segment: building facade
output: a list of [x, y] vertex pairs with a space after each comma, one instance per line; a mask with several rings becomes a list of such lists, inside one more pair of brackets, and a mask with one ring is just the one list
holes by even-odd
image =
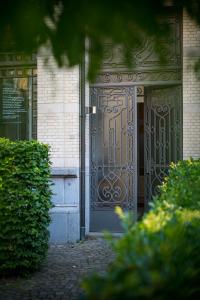
[[89, 84], [85, 79], [87, 71], [87, 56], [82, 66], [69, 69], [58, 67], [50, 51], [41, 48], [36, 56], [29, 57], [16, 54], [1, 54], [0, 68], [1, 82], [1, 120], [0, 135], [15, 139], [28, 139], [35, 138], [51, 146], [51, 152], [54, 207], [51, 211], [52, 222], [50, 226], [51, 242], [60, 243], [75, 241], [91, 232], [100, 232], [105, 229], [115, 232], [120, 232], [121, 228], [118, 218], [114, 212], [114, 206], [119, 205], [125, 210], [133, 211], [136, 218], [143, 213], [152, 197], [157, 191], [157, 187], [166, 175], [170, 162], [191, 157], [200, 158], [200, 83], [194, 71], [194, 65], [200, 54], [200, 28], [185, 14], [172, 13], [167, 17], [173, 33], [171, 40], [162, 42], [169, 45], [167, 64], [161, 65], [152, 50], [151, 41], [147, 41], [133, 54], [137, 64], [133, 72], [125, 66], [120, 55], [120, 48], [113, 49], [108, 43], [102, 68], [93, 84]]

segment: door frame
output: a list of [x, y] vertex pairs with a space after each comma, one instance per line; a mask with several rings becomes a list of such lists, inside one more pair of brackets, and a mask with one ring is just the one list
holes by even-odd
[[[89, 92], [90, 87], [111, 86], [131, 85], [138, 86], [157, 86], [182, 85], [183, 56], [182, 51], [182, 12], [179, 10], [170, 9], [165, 17], [175, 24], [174, 30], [173, 49], [173, 58], [169, 64], [165, 66], [160, 64], [158, 61], [148, 61], [148, 56], [145, 56], [149, 49], [142, 49], [144, 50], [139, 57], [139, 60], [136, 68], [132, 69], [129, 68], [121, 62], [112, 57], [113, 52], [111, 51], [108, 59], [104, 62], [100, 71], [97, 77], [96, 83], [90, 85], [87, 81], [83, 82], [82, 87], [84, 86], [85, 91], [83, 97], [81, 97], [81, 101], [85, 107], [80, 113], [85, 112], [85, 108], [91, 105], [90, 101]], [[84, 193], [85, 221], [86, 233], [89, 233], [89, 211], [90, 189], [90, 165], [89, 160], [90, 156], [89, 141], [90, 128], [89, 121], [89, 115], [86, 115], [83, 121], [85, 129], [85, 135], [79, 138], [85, 143], [84, 152], [80, 155], [83, 155], [85, 160], [84, 171], [80, 170], [81, 179], [84, 177], [84, 189], [82, 189], [83, 195], [80, 194], [81, 200]], [[89, 58], [88, 54], [85, 55], [86, 60], [85, 69], [88, 70]], [[183, 91], [182, 93], [182, 104], [183, 102]], [[182, 128], [182, 137], [183, 135], [183, 126]], [[140, 58], [142, 58], [142, 64]], [[182, 112], [181, 111], [183, 117], [183, 110]]]
[[[85, 124], [85, 167], [86, 165], [85, 172], [85, 218], [86, 234], [90, 233], [90, 200], [90, 183], [91, 185], [90, 178], [91, 174], [90, 173], [90, 115], [86, 113]], [[127, 84], [125, 83], [115, 83], [117, 84], [111, 83], [97, 83], [89, 85], [88, 83], [86, 86], [86, 91], [85, 104], [86, 110], [91, 105], [90, 92], [90, 88], [93, 87], [101, 87], [120, 86], [127, 85], [132, 86], [136, 86], [136, 88], [139, 86], [149, 87], [150, 86], [156, 86], [160, 87], [169, 86], [174, 86], [178, 85], [181, 86], [181, 91], [183, 87], [181, 80], [171, 80], [167, 81], [141, 81]], [[183, 93], [182, 91], [181, 98], [182, 104], [183, 102]], [[183, 137], [183, 121], [182, 123], [182, 130], [181, 132]], [[183, 110], [181, 113], [182, 117], [183, 115]], [[182, 146], [182, 150], [183, 152], [183, 148]]]

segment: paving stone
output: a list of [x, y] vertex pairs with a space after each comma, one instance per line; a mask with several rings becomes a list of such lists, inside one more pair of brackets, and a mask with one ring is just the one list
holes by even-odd
[[62, 245], [51, 245], [49, 249], [47, 258], [41, 269], [37, 272], [33, 274], [31, 278], [26, 279], [22, 278], [12, 278], [0, 279], [0, 300], [52, 300], [76, 300], [83, 292], [80, 286], [82, 279], [95, 272], [102, 274], [105, 272], [108, 265], [113, 260], [114, 255], [112, 250], [104, 239], [100, 238], [92, 238], [78, 243]]

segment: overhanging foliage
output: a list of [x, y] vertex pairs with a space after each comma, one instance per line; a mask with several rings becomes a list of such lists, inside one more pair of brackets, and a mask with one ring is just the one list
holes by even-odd
[[158, 47], [160, 39], [167, 35], [168, 31], [166, 26], [160, 25], [159, 18], [166, 13], [166, 6], [174, 5], [176, 9], [185, 9], [192, 18], [200, 25], [200, 2], [197, 0], [174, 0], [170, 1], [160, 0], [140, 0], [136, 1], [130, 0], [124, 0], [120, 1], [112, 0], [87, 0], [83, 1], [73, 0], [20, 0], [16, 1], [12, 0], [9, 0], [0, 2], [0, 47], [2, 51], [8, 51], [10, 50], [30, 52], [36, 51], [39, 47], [49, 41], [51, 45], [54, 55], [59, 65], [63, 65], [67, 61], [68, 66], [73, 66], [79, 64], [83, 55], [85, 46], [85, 38], [87, 37], [91, 43], [87, 50], [88, 50], [90, 57], [89, 78], [93, 78], [99, 69], [102, 61], [105, 40], [111, 40], [113, 45], [122, 44], [125, 59], [130, 65], [130, 49], [133, 49], [142, 43], [143, 38], [146, 36], [154, 37], [155, 41], [155, 49], [160, 49]]

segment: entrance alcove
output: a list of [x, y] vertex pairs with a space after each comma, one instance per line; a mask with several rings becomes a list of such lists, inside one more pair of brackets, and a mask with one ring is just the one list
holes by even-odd
[[121, 56], [122, 50], [114, 48], [110, 44], [106, 44], [106, 53], [101, 70], [94, 83], [90, 85], [90, 106], [96, 107], [96, 113], [89, 116], [89, 140], [89, 146], [85, 157], [89, 162], [89, 180], [85, 180], [89, 186], [85, 189], [89, 191], [87, 207], [89, 208], [88, 220], [90, 232], [100, 232], [106, 229], [112, 232], [122, 232], [118, 216], [113, 212], [118, 204], [124, 211], [131, 211], [136, 219], [141, 217], [144, 212], [148, 210], [149, 203], [158, 192], [158, 187], [168, 173], [169, 164], [182, 158], [182, 91], [181, 40], [181, 17], [178, 11], [171, 13], [166, 17], [172, 29], [171, 41], [163, 41], [163, 50], [168, 42], [167, 62], [161, 66], [159, 59], [155, 54], [150, 40], [146, 40], [142, 48], [132, 52], [137, 67], [132, 70], [128, 69]]

